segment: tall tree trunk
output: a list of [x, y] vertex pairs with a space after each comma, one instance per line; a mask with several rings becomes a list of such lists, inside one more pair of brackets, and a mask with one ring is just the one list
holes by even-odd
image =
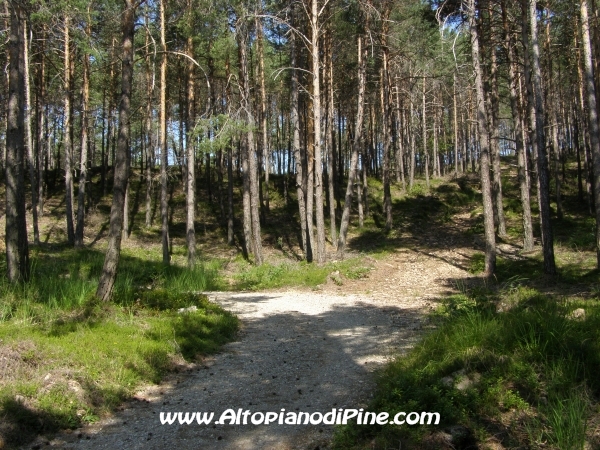
[[556, 274], [556, 269], [554, 255], [552, 229], [550, 219], [549, 181], [548, 164], [545, 145], [544, 124], [543, 99], [537, 26], [536, 0], [523, 0], [524, 13], [528, 10], [528, 14], [531, 36], [531, 43], [527, 37], [525, 44], [526, 53], [531, 50], [531, 72], [528, 90], [532, 102], [531, 127], [537, 146], [536, 164], [538, 184], [538, 198], [540, 210], [540, 225], [542, 237], [542, 245], [544, 257], [544, 272], [550, 275]]
[[362, 202], [364, 206], [364, 215], [369, 216], [369, 206], [368, 187], [369, 161], [368, 150], [365, 145], [361, 145], [361, 150], [359, 154], [361, 161], [361, 170], [357, 177], [362, 177]]
[[[195, 152], [193, 135], [195, 119], [195, 94], [194, 71], [194, 63], [189, 60], [187, 70], [187, 109], [188, 107], [186, 128], [187, 134], [186, 138], [187, 166], [186, 174], [187, 178], [186, 189], [187, 187], [186, 200], [186, 233], [187, 255], [187, 263], [189, 268], [195, 267], [196, 252], [195, 223]], [[187, 53], [190, 58], [194, 58], [192, 34], [187, 37]], [[189, 25], [192, 26], [192, 1], [188, 0]]]
[[128, 240], [130, 232], [130, 222], [129, 218], [130, 212], [130, 207], [129, 203], [130, 195], [130, 188], [131, 184], [129, 175], [130, 171], [131, 158], [130, 147], [128, 143], [128, 149], [126, 169], [127, 173], [127, 180], [124, 199], [123, 227], [122, 234], [122, 239], [126, 241]]
[[[557, 219], [563, 219], [563, 210], [561, 192], [560, 167], [560, 154], [559, 129], [559, 99], [558, 87], [547, 94], [546, 98], [547, 112], [547, 120], [551, 121], [551, 125], [550, 129], [552, 142], [552, 150], [553, 168], [555, 187], [555, 192], [557, 211]], [[547, 54], [547, 72], [551, 85], [553, 82], [552, 78], [554, 78], [552, 58], [550, 52], [551, 41], [550, 28], [550, 21], [546, 22], [546, 38], [545, 47]], [[560, 77], [560, 66], [559, 68], [559, 79]], [[560, 86], [560, 80], [557, 86]]]
[[267, 128], [267, 95], [265, 87], [264, 46], [263, 30], [261, 20], [257, 15], [255, 22], [257, 37], [257, 42], [258, 72], [260, 87], [260, 111], [261, 131], [262, 157], [264, 164], [265, 177], [264, 182], [264, 196], [266, 213], [270, 210], [269, 178], [270, 170], [270, 155]]
[[[438, 154], [439, 150], [438, 133], [438, 108], [434, 108], [433, 117], [433, 178], [440, 178], [439, 156]], [[435, 97], [434, 102], [435, 104]]]
[[67, 14], [64, 19], [64, 84], [64, 116], [65, 116], [63, 137], [64, 143], [65, 165], [65, 195], [66, 217], [67, 233], [68, 243], [72, 246], [75, 242], [75, 234], [73, 222], [73, 193], [72, 152], [73, 153], [71, 135], [72, 137], [71, 93], [70, 32], [71, 23], [70, 18]]
[[365, 171], [365, 167], [361, 167], [361, 169], [357, 175], [358, 181], [356, 184], [357, 198], [358, 218], [359, 228], [362, 228], [364, 225], [364, 220], [363, 201], [362, 197], [363, 193], [362, 181], [361, 180], [362, 175]]
[[[227, 179], [228, 205], [227, 228], [228, 241], [227, 241], [228, 245], [234, 245], [234, 218], [233, 195], [233, 148], [234, 144], [233, 138], [227, 147]], [[226, 100], [226, 104], [228, 109], [228, 113], [231, 113], [231, 108], [232, 96], [230, 83], [228, 83], [225, 90]], [[227, 57], [225, 63], [225, 68], [226, 78], [230, 80], [230, 64], [229, 57]]]
[[[584, 200], [583, 191], [583, 172], [581, 154], [582, 151], [578, 117], [575, 111], [576, 106], [573, 106], [573, 141], [576, 148], [577, 170], [578, 197], [578, 199], [582, 204]], [[576, 104], [576, 100], [572, 102]]]
[[343, 259], [346, 243], [347, 233], [349, 225], [354, 183], [355, 182], [358, 160], [358, 156], [362, 143], [366, 79], [366, 63], [367, 49], [363, 47], [363, 36], [359, 35], [357, 39], [358, 71], [358, 85], [357, 112], [354, 135], [352, 145], [352, 151], [347, 185], [343, 212], [340, 225], [340, 231], [338, 236], [337, 255], [338, 259]]
[[32, 213], [34, 237], [34, 244], [39, 244], [38, 209], [37, 195], [38, 195], [34, 153], [31, 118], [32, 112], [32, 107], [30, 83], [29, 42], [27, 27], [27, 22], [23, 20], [23, 46], [24, 52], [23, 56], [24, 70], [25, 96], [25, 113], [24, 113], [27, 150], [27, 154], [31, 192], [32, 204]]
[[[114, 79], [115, 78], [114, 63], [116, 51], [115, 47], [116, 45], [116, 40], [114, 37], [111, 44], [111, 60], [109, 74], [109, 100], [107, 125], [106, 150], [102, 164], [105, 181], [108, 176], [109, 160], [109, 155], [114, 152], [114, 137], [115, 131], [114, 114], [116, 94], [115, 93], [116, 89]], [[108, 183], [104, 181], [103, 186], [103, 197], [107, 194]]]
[[119, 108], [119, 127], [112, 203], [110, 217], [108, 244], [102, 272], [95, 296], [104, 301], [110, 300], [115, 282], [120, 256], [125, 195], [128, 177], [127, 166], [127, 157], [130, 131], [129, 122], [133, 74], [135, 10], [134, 0], [125, 0], [125, 6], [122, 17], [122, 79], [121, 100]]
[[250, 182], [249, 167], [249, 159], [247, 145], [247, 139], [245, 136], [240, 139], [239, 147], [239, 159], [241, 159], [242, 171], [242, 181], [243, 185], [242, 190], [243, 216], [244, 248], [246, 259], [253, 252], [252, 235], [252, 223]]
[[29, 280], [30, 271], [26, 220], [24, 167], [25, 151], [24, 121], [25, 99], [24, 100], [25, 80], [24, 41], [23, 43], [25, 17], [21, 2], [9, 2], [10, 25], [8, 40], [9, 71], [8, 76], [8, 100], [5, 168], [6, 192], [6, 213], [5, 230], [7, 269], [7, 279], [12, 283]]
[[526, 152], [523, 140], [523, 120], [521, 116], [520, 110], [518, 88], [520, 85], [516, 69], [516, 61], [514, 53], [514, 44], [511, 35], [507, 18], [506, 4], [506, 0], [502, 0], [502, 15], [508, 59], [510, 84], [510, 100], [515, 132], [515, 140], [518, 165], [518, 176], [521, 198], [521, 203], [523, 211], [523, 251], [531, 251], [534, 245], [531, 214], [530, 196], [529, 189]]
[[306, 203], [304, 186], [303, 160], [300, 145], [299, 97], [298, 71], [296, 68], [298, 63], [297, 52], [298, 54], [295, 32], [290, 35], [290, 47], [291, 51], [290, 60], [292, 69], [291, 78], [291, 94], [290, 117], [290, 125], [292, 129], [292, 145], [296, 169], [296, 187], [299, 211], [299, 215], [301, 230], [302, 249], [304, 253], [304, 257], [308, 261], [312, 260], [312, 251], [311, 247], [312, 243], [308, 240], [306, 216]]
[[247, 242], [247, 246], [252, 248], [254, 255], [254, 260], [256, 265], [261, 265], [263, 261], [260, 220], [259, 180], [254, 135], [254, 128], [255, 124], [254, 117], [250, 103], [250, 91], [248, 69], [247, 52], [246, 48], [248, 41], [248, 30], [245, 16], [238, 18], [238, 29], [236, 35], [238, 39], [239, 71], [241, 102], [241, 108], [245, 112], [248, 128], [246, 135], [246, 146], [245, 157], [248, 177], [251, 229], [251, 241]]
[[395, 94], [396, 100], [395, 110], [396, 118], [396, 158], [397, 178], [397, 182], [401, 182], [403, 192], [406, 192], [406, 188], [404, 164], [404, 135], [403, 131], [404, 127], [402, 122], [401, 105], [399, 98], [399, 86], [396, 85], [396, 90]]
[[594, 202], [592, 195], [592, 191], [590, 175], [591, 171], [589, 157], [589, 144], [591, 140], [589, 130], [589, 121], [585, 114], [586, 112], [584, 88], [584, 83], [585, 85], [582, 63], [583, 56], [578, 51], [578, 96], [579, 100], [577, 104], [583, 135], [583, 148], [584, 158], [585, 180], [586, 187], [588, 208], [590, 215], [593, 215]]
[[[500, 102], [498, 88], [498, 68], [495, 42], [490, 38], [491, 55], [490, 86], [490, 127], [490, 147], [492, 158], [493, 172], [493, 182], [492, 187], [494, 212], [497, 225], [498, 235], [503, 238], [507, 236], [504, 210], [503, 205], [503, 199], [500, 154], [499, 113], [499, 106]], [[490, 21], [495, 15], [491, 3], [489, 3], [489, 7]]]
[[423, 78], [422, 95], [422, 137], [424, 166], [426, 182], [427, 189], [431, 188], [430, 187], [429, 174], [429, 154], [427, 146], [427, 127], [426, 90], [425, 77]]
[[[79, 247], [83, 246], [84, 240], [85, 199], [87, 177], [88, 155], [88, 119], [89, 97], [89, 55], [84, 52], [83, 59], [82, 106], [81, 107], [81, 145], [80, 166], [79, 189], [78, 195], [77, 216], [75, 239], [75, 246]], [[86, 31], [86, 38], [91, 38], [91, 14], [88, 5], [88, 13]]]
[[461, 167], [459, 164], [459, 132], [458, 125], [457, 102], [457, 91], [456, 93], [457, 76], [456, 69], [453, 75], [453, 108], [454, 130], [454, 167], [455, 177], [458, 177], [458, 175], [461, 171]]
[[383, 13], [382, 20], [383, 25], [382, 30], [382, 62], [380, 82], [380, 96], [382, 112], [383, 114], [382, 119], [383, 125], [382, 129], [383, 137], [383, 169], [382, 173], [383, 183], [383, 209], [386, 219], [386, 223], [385, 227], [387, 232], [391, 230], [393, 225], [392, 216], [392, 205], [390, 183], [390, 179], [391, 175], [390, 171], [391, 137], [391, 102], [390, 93], [389, 70], [388, 66], [389, 50], [387, 43], [387, 37], [389, 30], [389, 22], [390, 6], [388, 6]]
[[584, 53], [585, 81], [587, 95], [588, 119], [590, 134], [590, 144], [592, 155], [594, 179], [594, 190], [593, 188], [595, 206], [596, 220], [596, 240], [597, 262], [598, 268], [600, 268], [600, 135], [598, 120], [597, 97], [594, 81], [594, 72], [592, 62], [592, 52], [590, 36], [590, 28], [588, 14], [588, 7], [587, 0], [581, 0], [580, 7], [580, 11], [582, 31], [582, 41]]
[[167, 51], [165, 33], [166, 22], [165, 19], [165, 2], [168, 0], [159, 0], [160, 32], [160, 43], [162, 54], [160, 68], [160, 109], [159, 113], [160, 119], [160, 132], [161, 166], [160, 173], [161, 195], [160, 203], [161, 215], [162, 260], [163, 264], [170, 265], [169, 242], [168, 215], [168, 197], [167, 173], [168, 161], [167, 128], [166, 93], [167, 87], [166, 82], [167, 70]]
[[[313, 122], [314, 118], [312, 114], [304, 114], [305, 133], [304, 146], [306, 149], [306, 173], [304, 181], [305, 185], [307, 236], [310, 243], [311, 257], [307, 261], [312, 262], [318, 246], [315, 241], [314, 224], [314, 209], [315, 195], [314, 191], [315, 181], [314, 167], [315, 169], [314, 152], [314, 127]], [[308, 101], [302, 103], [304, 107], [308, 103], [308, 110], [312, 111], [313, 107], [312, 98], [308, 98]]]
[[336, 178], [335, 174], [334, 117], [334, 96], [333, 73], [333, 66], [332, 55], [333, 51], [332, 44], [332, 34], [331, 25], [327, 27], [326, 44], [324, 49], [327, 95], [326, 143], [328, 182], [329, 214], [330, 220], [330, 234], [331, 242], [334, 247], [337, 245], [337, 231], [335, 210], [334, 206], [335, 200], [335, 182]]
[[318, 0], [311, 0], [311, 12], [310, 17], [311, 39], [310, 47], [311, 57], [313, 117], [313, 131], [314, 135], [313, 142], [314, 148], [313, 152], [315, 160], [314, 178], [315, 186], [315, 206], [317, 234], [317, 262], [321, 263], [325, 262], [326, 256], [326, 246], [324, 215], [323, 198], [323, 173], [321, 119], [322, 114], [321, 109], [320, 70], [320, 59], [319, 36], [321, 28], [319, 21], [319, 9]]
[[479, 128], [479, 139], [481, 150], [480, 158], [481, 180], [484, 214], [485, 246], [485, 275], [489, 277], [494, 274], [496, 266], [496, 249], [491, 187], [490, 176], [490, 150], [487, 113], [485, 106], [485, 95], [483, 85], [480, 58], [478, 29], [476, 21], [475, 0], [469, 0], [468, 8], [473, 66], [475, 74], [475, 88], [477, 99], [477, 121]]
[[145, 178], [146, 184], [145, 207], [145, 227], [149, 229], [152, 225], [152, 169], [153, 165], [155, 148], [153, 138], [153, 129], [152, 125], [153, 109], [153, 92], [154, 78], [151, 69], [150, 55], [148, 51], [150, 40], [148, 25], [149, 20], [148, 13], [145, 17], [146, 28], [145, 41], [146, 55], [145, 59], [146, 79], [146, 113], [145, 122], [146, 144], [146, 159]]
[[409, 185], [409, 190], [413, 188], [415, 172], [416, 160], [416, 139], [413, 121], [414, 117], [414, 104], [412, 100], [413, 99], [409, 99], [410, 103], [410, 109], [409, 126], [410, 148], [410, 162]]
[[44, 207], [44, 162], [45, 144], [47, 137], [47, 125], [45, 108], [46, 96], [46, 77], [44, 47], [44, 42], [46, 35], [46, 27], [43, 25], [42, 39], [40, 57], [40, 64], [38, 74], [38, 87], [36, 99], [36, 119], [37, 123], [36, 144], [37, 166], [38, 175], [37, 179], [38, 193], [37, 197], [38, 203], [38, 216], [42, 218]]
[[555, 192], [557, 208], [557, 219], [563, 219], [563, 211], [561, 190], [560, 169], [560, 153], [559, 130], [559, 115], [557, 110], [559, 108], [557, 95], [553, 95], [553, 103], [550, 107], [552, 116], [552, 125], [551, 129], [552, 137], [552, 145], [554, 164]]

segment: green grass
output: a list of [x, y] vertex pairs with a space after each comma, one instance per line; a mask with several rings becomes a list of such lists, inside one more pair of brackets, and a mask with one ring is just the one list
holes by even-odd
[[314, 288], [326, 282], [329, 274], [338, 270], [342, 277], [349, 279], [357, 279], [366, 277], [371, 268], [360, 258], [350, 258], [343, 261], [327, 263], [322, 265], [303, 262], [287, 262], [276, 265], [266, 263], [256, 267], [246, 263], [234, 277], [234, 289], [241, 290], [260, 290], [284, 287], [309, 287]]
[[[32, 271], [31, 280], [23, 285], [10, 285], [4, 278], [0, 279], [0, 297], [4, 299], [0, 306], [0, 322], [12, 319], [27, 320], [33, 322], [44, 322], [53, 319], [55, 313], [80, 307], [94, 296], [105, 255], [97, 250], [84, 249], [80, 250], [59, 246], [37, 248], [32, 251]], [[120, 305], [127, 305], [133, 302], [138, 291], [143, 288], [162, 289], [174, 293], [197, 291], [215, 290], [221, 287], [218, 262], [214, 261], [199, 264], [192, 270], [175, 265], [166, 267], [161, 263], [157, 250], [123, 249], [121, 257], [119, 271], [114, 290], [113, 301]], [[0, 271], [4, 272], [2, 265], [6, 263], [0, 263]]]
[[[596, 376], [600, 369], [600, 302], [596, 299], [559, 298], [547, 296], [534, 289], [522, 286], [517, 279], [497, 293], [483, 289], [470, 290], [448, 298], [433, 316], [439, 327], [429, 334], [405, 357], [398, 358], [380, 374], [377, 392], [369, 410], [395, 413], [399, 411], [427, 411], [440, 413], [443, 422], [437, 427], [404, 427], [398, 426], [370, 427], [350, 425], [339, 430], [336, 439], [336, 448], [361, 448], [365, 442], [377, 442], [376, 448], [390, 448], [400, 440], [408, 444], [407, 448], [437, 448], [426, 445], [434, 439], [434, 433], [458, 424], [470, 430], [473, 441], [484, 441], [495, 435], [506, 448], [534, 448], [581, 449], [586, 438], [586, 423], [594, 413], [593, 405], [597, 403], [600, 392], [600, 379]], [[569, 315], [577, 308], [585, 308], [585, 320], [572, 319]], [[461, 388], [460, 380], [469, 380]]]
[[[176, 266], [164, 267], [152, 250], [124, 250], [115, 289], [113, 302], [105, 304], [93, 299], [104, 256], [96, 250], [76, 250], [62, 247], [42, 248], [32, 251], [34, 261], [31, 282], [15, 287], [0, 279], [0, 358], [5, 357], [6, 369], [0, 383], [0, 433], [10, 445], [24, 445], [40, 433], [51, 433], [59, 429], [76, 427], [95, 420], [120, 404], [144, 384], [157, 383], [170, 371], [202, 355], [213, 353], [234, 337], [238, 326], [237, 318], [209, 301], [199, 292], [220, 287], [217, 262], [200, 264], [193, 270]], [[179, 313], [177, 309], [195, 307], [186, 313]]]

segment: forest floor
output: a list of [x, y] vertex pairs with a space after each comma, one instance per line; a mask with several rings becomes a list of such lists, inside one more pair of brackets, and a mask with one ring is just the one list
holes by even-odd
[[465, 264], [471, 249], [452, 246], [452, 250], [431, 249], [425, 246], [401, 249], [380, 260], [369, 258], [372, 269], [366, 279], [340, 281], [335, 275], [317, 289], [241, 293], [221, 292], [208, 294], [210, 298], [237, 315], [243, 324], [237, 341], [226, 345], [222, 352], [199, 363], [189, 365], [183, 372], [161, 384], [143, 389], [113, 417], [52, 439], [49, 445], [64, 448], [170, 448], [303, 449], [328, 448], [335, 426], [291, 425], [160, 425], [159, 412], [215, 412], [215, 420], [228, 408], [258, 411], [328, 412], [336, 408], [366, 408], [374, 387], [374, 372], [395, 355], [411, 347], [427, 326], [426, 312], [434, 307], [438, 299], [456, 291], [456, 283], [469, 277]]

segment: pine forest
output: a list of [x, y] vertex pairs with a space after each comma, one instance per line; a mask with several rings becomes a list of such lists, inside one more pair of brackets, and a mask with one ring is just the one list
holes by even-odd
[[[596, 0], [252, 0], [0, 0], [0, 67], [0, 208], [1, 236], [0, 287], [0, 448], [137, 448], [145, 438], [158, 448], [245, 448], [600, 449], [600, 105], [600, 2]], [[189, 372], [182, 381], [227, 400], [226, 380], [242, 389], [267, 375], [271, 384], [252, 387], [240, 408], [282, 412], [279, 424], [242, 427], [239, 432], [194, 425], [195, 445], [158, 421], [158, 411], [176, 403], [161, 383]], [[365, 426], [357, 418], [333, 425], [281, 426], [302, 395], [300, 410], [330, 412], [332, 408], [362, 408], [410, 418], [410, 411], [438, 413], [441, 423], [410, 427], [399, 420]], [[122, 430], [107, 432], [102, 424], [137, 400], [155, 405], [155, 415], [133, 431], [122, 418]], [[236, 366], [224, 359], [230, 345], [253, 350]], [[218, 404], [197, 396], [188, 409], [220, 412]], [[254, 379], [244, 379], [240, 364], [260, 364], [267, 354]], [[360, 371], [365, 382], [333, 374], [337, 367]], [[313, 370], [286, 375], [304, 357]], [[278, 340], [296, 346], [280, 362]], [[146, 386], [159, 386], [155, 399], [138, 393]], [[306, 320], [312, 343], [300, 344]], [[118, 434], [133, 436], [131, 443], [116, 441]], [[256, 431], [255, 444], [243, 439]], [[336, 397], [334, 385], [348, 397]], [[295, 395], [279, 393], [287, 385]], [[129, 415], [142, 417], [138, 406]]]

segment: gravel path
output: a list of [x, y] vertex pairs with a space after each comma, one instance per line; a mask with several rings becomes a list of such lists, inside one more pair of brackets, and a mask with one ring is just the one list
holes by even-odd
[[[329, 425], [214, 425], [221, 413], [229, 408], [261, 412], [329, 412], [334, 408], [358, 408], [366, 406], [374, 386], [373, 371], [383, 365], [391, 356], [412, 346], [420, 334], [425, 311], [436, 296], [443, 295], [451, 286], [451, 279], [466, 277], [465, 271], [446, 256], [437, 253], [398, 253], [386, 261], [372, 263], [377, 266], [367, 281], [346, 283], [353, 295], [337, 295], [338, 286], [328, 283], [319, 293], [294, 291], [263, 293], [210, 293], [209, 297], [239, 316], [243, 324], [238, 340], [225, 346], [221, 353], [188, 370], [166, 383], [146, 389], [113, 417], [70, 434], [64, 434], [49, 443], [54, 447], [85, 449], [279, 449], [327, 449], [334, 427]], [[159, 412], [186, 412], [215, 412], [212, 425], [160, 425]]]

